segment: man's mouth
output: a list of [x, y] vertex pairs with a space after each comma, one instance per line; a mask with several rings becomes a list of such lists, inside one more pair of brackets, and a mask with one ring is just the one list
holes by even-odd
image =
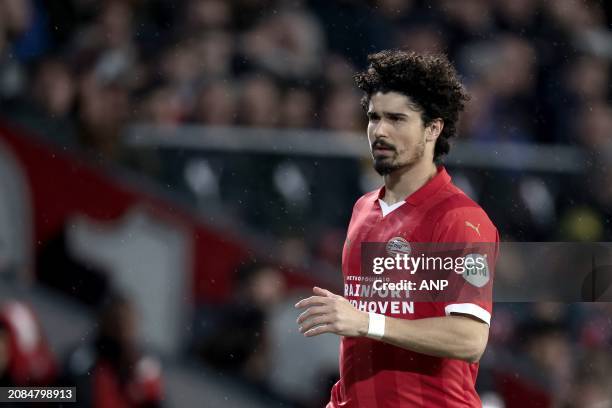
[[385, 143], [379, 142], [375, 142], [372, 146], [372, 151], [376, 153], [381, 152], [379, 153], [391, 152], [396, 151], [394, 147]]

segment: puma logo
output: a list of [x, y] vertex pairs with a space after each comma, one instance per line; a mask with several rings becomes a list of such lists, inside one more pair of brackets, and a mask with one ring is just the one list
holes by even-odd
[[476, 226], [470, 222], [469, 221], [465, 221], [465, 225], [473, 229], [477, 232], [480, 237], [481, 235], [479, 231], [479, 228], [481, 224], [479, 224]]

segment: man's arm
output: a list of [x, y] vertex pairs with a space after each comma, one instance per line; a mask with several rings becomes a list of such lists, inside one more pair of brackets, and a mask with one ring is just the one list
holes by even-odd
[[[403, 348], [424, 354], [439, 357], [460, 359], [472, 363], [478, 361], [484, 352], [488, 338], [488, 325], [465, 315], [451, 315], [451, 316], [427, 318], [415, 320], [408, 320], [385, 317], [385, 331], [381, 341]], [[308, 337], [329, 333], [350, 337], [364, 336], [368, 333], [369, 319], [369, 314], [353, 307], [345, 298], [323, 289], [315, 287], [313, 291], [315, 295], [302, 300], [296, 304], [296, 308], [307, 308], [297, 319], [301, 332]]]
[[460, 359], [472, 363], [479, 361], [486, 347], [488, 336], [488, 325], [465, 315], [451, 315], [451, 316], [427, 318], [415, 320], [408, 320], [386, 317], [385, 334], [381, 341], [420, 353], [439, 357]]

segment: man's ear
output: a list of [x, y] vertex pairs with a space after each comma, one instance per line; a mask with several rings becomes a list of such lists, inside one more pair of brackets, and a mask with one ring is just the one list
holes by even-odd
[[427, 126], [425, 130], [426, 140], [428, 142], [435, 142], [443, 130], [444, 124], [443, 120], [440, 118], [436, 118], [431, 121]]

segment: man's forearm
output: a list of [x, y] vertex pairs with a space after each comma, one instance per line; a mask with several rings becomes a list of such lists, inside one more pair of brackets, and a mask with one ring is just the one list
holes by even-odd
[[[488, 337], [488, 324], [460, 314], [451, 316], [427, 318], [415, 320], [408, 320], [386, 317], [384, 327], [384, 334], [382, 328], [378, 327], [376, 335], [381, 341], [420, 353], [439, 357], [460, 359], [470, 362], [478, 361], [485, 349]], [[367, 336], [369, 328], [369, 314], [356, 308], [346, 299], [327, 290], [316, 287], [312, 289], [315, 295], [297, 302], [295, 306], [301, 309], [306, 309], [297, 319], [300, 332], [309, 337], [329, 333], [350, 337]]]
[[447, 316], [412, 320], [408, 320], [386, 317], [385, 332], [381, 341], [403, 348], [417, 352], [438, 357], [453, 358], [471, 362], [477, 362], [485, 349], [488, 337], [488, 325], [478, 322], [468, 317], [460, 316]]

